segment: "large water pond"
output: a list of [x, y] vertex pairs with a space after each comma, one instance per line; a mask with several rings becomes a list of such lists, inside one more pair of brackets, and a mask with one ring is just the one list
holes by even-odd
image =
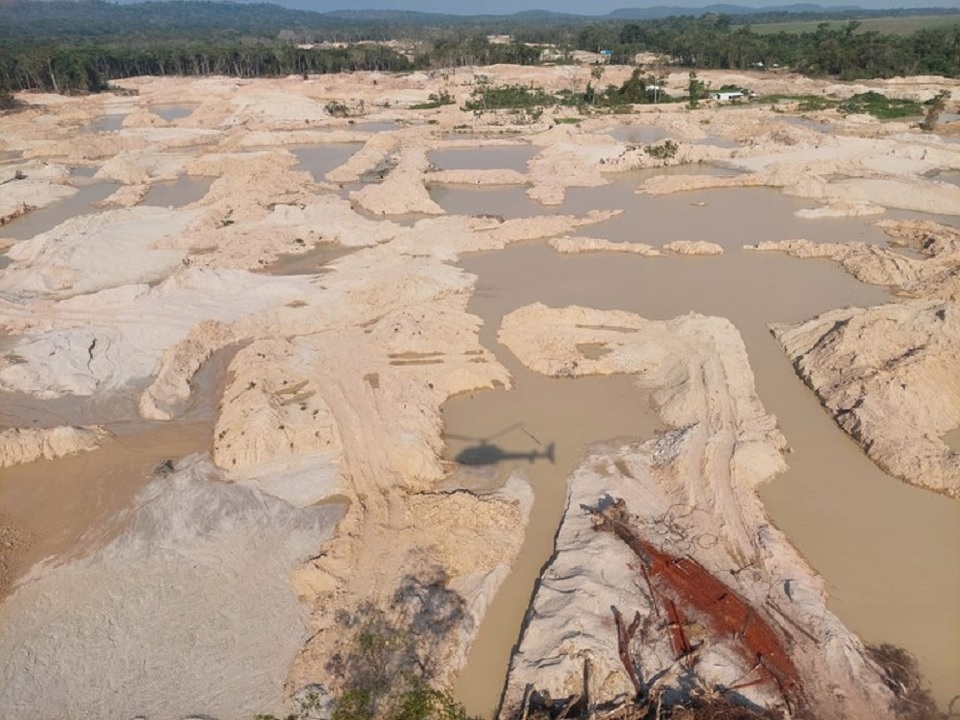
[[[494, 336], [504, 314], [534, 301], [557, 307], [573, 304], [634, 311], [651, 319], [666, 319], [692, 311], [729, 318], [743, 335], [761, 399], [777, 416], [791, 446], [790, 471], [763, 490], [763, 499], [773, 520], [825, 577], [831, 590], [830, 607], [868, 642], [893, 642], [914, 652], [939, 701], [946, 705], [960, 675], [960, 613], [960, 503], [901, 483], [882, 473], [836, 425], [797, 376], [767, 327], [772, 322], [798, 322], [836, 307], [878, 304], [892, 300], [884, 289], [859, 283], [827, 260], [797, 260], [778, 253], [755, 253], [737, 249], [742, 244], [794, 236], [795, 223], [804, 223], [805, 235], [840, 241], [877, 232], [865, 220], [801, 221], [793, 217], [794, 201], [772, 190], [714, 190], [658, 199], [582, 233], [617, 241], [663, 242], [680, 238], [710, 240], [729, 248], [723, 256], [650, 258], [606, 253], [561, 256], [544, 243], [514, 245], [502, 251], [465, 256], [461, 265], [480, 279], [469, 309], [485, 321], [481, 339], [514, 373], [516, 388], [451, 399], [444, 410], [451, 458], [471, 444], [496, 443], [506, 450], [536, 454], [529, 471], [537, 496], [532, 523], [518, 564], [491, 606], [470, 655], [458, 693], [470, 712], [489, 714], [497, 703], [508, 660], [539, 572], [549, 557], [562, 510], [565, 477], [586, 443], [605, 437], [645, 437], [656, 428], [644, 395], [623, 378], [546, 379], [524, 370]], [[494, 483], [512, 468], [508, 463], [485, 474], [463, 473], [474, 482]], [[542, 460], [545, 443], [556, 442], [557, 465]], [[569, 410], [565, 398], [582, 382], [580, 404]], [[570, 197], [574, 206], [586, 198]]]

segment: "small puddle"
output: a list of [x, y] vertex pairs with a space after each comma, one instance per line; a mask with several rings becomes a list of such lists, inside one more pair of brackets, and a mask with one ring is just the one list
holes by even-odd
[[142, 205], [174, 208], [179, 208], [201, 200], [207, 193], [214, 178], [183, 175], [174, 181], [155, 184], [150, 189], [142, 201]]
[[325, 177], [327, 173], [347, 162], [363, 145], [359, 143], [332, 143], [319, 145], [291, 147], [286, 148], [297, 157], [300, 169], [310, 172], [313, 176], [316, 182], [326, 182]]
[[[461, 267], [480, 278], [469, 310], [485, 320], [481, 338], [517, 376], [517, 390], [485, 392], [450, 400], [444, 410], [448, 437], [471, 438], [449, 446], [450, 458], [465, 447], [494, 443], [509, 451], [542, 453], [543, 443], [573, 444], [562, 421], [544, 433], [534, 426], [557, 412], [557, 382], [583, 383], [545, 379], [521, 369], [506, 350], [493, 344], [503, 314], [534, 301], [558, 308], [571, 304], [636, 312], [650, 319], [667, 319], [692, 311], [729, 318], [740, 331], [747, 349], [761, 400], [777, 417], [791, 447], [789, 472], [763, 489], [762, 497], [772, 519], [825, 577], [831, 590], [830, 607], [868, 642], [893, 642], [915, 653], [939, 703], [945, 705], [956, 690], [955, 678], [960, 677], [960, 613], [960, 503], [894, 480], [878, 469], [831, 419], [797, 375], [767, 327], [771, 322], [799, 322], [836, 307], [879, 304], [891, 300], [885, 289], [862, 284], [827, 260], [798, 260], [779, 253], [757, 253], [732, 249], [722, 256], [645, 258], [609, 253], [560, 255], [541, 242], [462, 257]], [[562, 494], [565, 467], [553, 467], [539, 456], [529, 467], [538, 494], [523, 557], [489, 608], [456, 693], [471, 714], [490, 715], [499, 699], [511, 646], [519, 639], [521, 622], [542, 564], [548, 559], [562, 507], [552, 493]], [[627, 221], [615, 220], [585, 230], [586, 234], [618, 241], [635, 239], [655, 243], [684, 236], [723, 243], [728, 247], [794, 235], [781, 224], [791, 221], [794, 201], [772, 190], [706, 191], [714, 210], [700, 215], [688, 202], [701, 194], [689, 192], [675, 208], [658, 197], [661, 216], [650, 219], [651, 208]], [[605, 421], [612, 402], [627, 422], [605, 426], [597, 435], [644, 437], [654, 427], [639, 420], [640, 394], [625, 378], [594, 378], [591, 393], [607, 399], [599, 404], [586, 397], [566, 418], [571, 425], [592, 427]], [[848, 240], [858, 226], [865, 234], [874, 230], [864, 219], [842, 219], [843, 235], [831, 239]], [[615, 392], [633, 394], [625, 407], [606, 394], [608, 382], [625, 382]], [[537, 480], [538, 474], [552, 472], [553, 481]]]
[[350, 130], [371, 133], [386, 132], [398, 130], [401, 126], [397, 122], [388, 121], [384, 122], [372, 122], [352, 123], [348, 126]]
[[358, 247], [349, 247], [333, 242], [323, 242], [303, 253], [282, 255], [274, 262], [263, 268], [262, 272], [269, 275], [282, 276], [311, 275], [320, 273], [325, 271], [325, 266], [337, 259], [362, 249]]
[[115, 132], [122, 130], [127, 114], [108, 114], [80, 128], [82, 133], [90, 133]]
[[192, 105], [171, 104], [173, 105], [163, 105], [151, 106], [150, 110], [165, 121], [170, 122], [187, 117], [193, 113], [197, 106]]
[[606, 134], [621, 142], [630, 144], [645, 145], [652, 144], [671, 137], [670, 131], [656, 126], [633, 125], [618, 127], [605, 131]]
[[934, 181], [960, 186], [960, 171], [942, 171], [931, 177]]
[[943, 438], [944, 443], [954, 452], [960, 454], [960, 427], [945, 434]]
[[726, 149], [732, 149], [740, 147], [740, 143], [733, 139], [725, 138], [714, 136], [709, 136], [697, 142], [696, 144], [716, 147]]
[[792, 116], [781, 117], [781, 122], [797, 127], [817, 132], [823, 134], [831, 133], [832, 129], [830, 125], [825, 123], [819, 122], [802, 117]]
[[489, 145], [469, 148], [450, 148], [432, 151], [428, 155], [430, 162], [442, 170], [480, 170], [501, 169], [514, 170], [521, 173], [527, 173], [527, 165], [540, 151], [539, 147], [531, 145], [522, 145], [500, 146]]
[[19, 240], [26, 240], [54, 228], [69, 219], [99, 211], [97, 204], [112, 195], [121, 186], [113, 181], [95, 181], [77, 185], [78, 192], [72, 196], [31, 212], [14, 220], [0, 228], [0, 235]]

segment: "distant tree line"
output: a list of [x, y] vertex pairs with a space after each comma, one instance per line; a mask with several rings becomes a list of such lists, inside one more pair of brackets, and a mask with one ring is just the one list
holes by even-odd
[[406, 57], [383, 45], [361, 44], [340, 48], [300, 49], [293, 45], [274, 42], [235, 42], [183, 43], [167, 41], [132, 45], [89, 43], [37, 46], [20, 43], [0, 43], [0, 86], [15, 90], [42, 90], [63, 93], [104, 91], [111, 80], [142, 75], [222, 75], [245, 78], [356, 71], [402, 71], [411, 69], [411, 62]]
[[[551, 43], [563, 59], [573, 50], [610, 50], [613, 63], [631, 64], [638, 53], [656, 53], [667, 63], [691, 69], [738, 69], [785, 67], [807, 74], [852, 79], [914, 74], [960, 75], [960, 22], [901, 36], [859, 31], [856, 20], [837, 30], [822, 22], [814, 32], [766, 34], [754, 33], [749, 25], [734, 26], [729, 16], [677, 17], [638, 21], [610, 21], [583, 23], [582, 19], [539, 23], [525, 15], [512, 20], [500, 18], [483, 25], [480, 20], [398, 13], [376, 15], [311, 13], [262, 4], [243, 5], [179, 0], [118, 6], [95, 0], [33, 2], [0, 0], [0, 97], [11, 90], [42, 90], [60, 92], [97, 92], [105, 89], [110, 81], [137, 75], [224, 75], [247, 78], [364, 70], [401, 71], [503, 63], [527, 65], [540, 63], [540, 43]], [[413, 59], [375, 41], [403, 38], [414, 48]], [[297, 44], [338, 36], [349, 44], [302, 49]], [[485, 35], [494, 31], [510, 32], [515, 42], [493, 44]]]

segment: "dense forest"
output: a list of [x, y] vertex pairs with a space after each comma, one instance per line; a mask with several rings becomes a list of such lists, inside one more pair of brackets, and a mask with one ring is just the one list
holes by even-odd
[[[737, 16], [735, 26], [731, 17], [718, 15], [684, 16], [635, 21], [614, 19], [596, 20], [536, 13], [496, 18], [458, 18], [411, 13], [359, 14], [341, 13], [319, 14], [269, 5], [182, 1], [115, 5], [97, 0], [33, 2], [10, 0], [0, 3], [0, 92], [37, 89], [59, 92], [95, 92], [105, 90], [111, 80], [138, 75], [222, 75], [252, 77], [365, 70], [401, 71], [499, 63], [534, 64], [540, 62], [540, 44], [558, 48], [561, 63], [570, 50], [610, 50], [613, 62], [630, 64], [640, 52], [660, 54], [670, 64], [695, 69], [715, 68], [736, 69], [787, 67], [807, 74], [852, 79], [914, 74], [960, 75], [960, 20], [901, 36], [859, 31], [857, 19], [835, 29], [824, 22], [813, 32], [764, 34], [752, 31], [750, 20], [770, 21], [768, 17]], [[393, 39], [403, 40], [410, 50], [406, 55], [377, 42]], [[489, 43], [486, 35], [510, 33], [514, 43]], [[298, 45], [333, 40], [346, 45], [303, 48]]]

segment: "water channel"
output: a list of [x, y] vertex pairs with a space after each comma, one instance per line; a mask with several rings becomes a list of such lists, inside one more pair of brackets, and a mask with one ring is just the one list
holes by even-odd
[[[791, 447], [789, 472], [763, 489], [762, 497], [773, 520], [828, 581], [831, 608], [868, 642], [893, 642], [914, 652], [941, 705], [959, 691], [960, 603], [960, 503], [896, 481], [879, 470], [835, 424], [798, 377], [766, 326], [774, 322], [798, 322], [838, 306], [878, 304], [892, 299], [884, 289], [859, 283], [827, 260], [796, 260], [778, 253], [755, 253], [738, 249], [743, 243], [799, 237], [828, 241], [863, 239], [879, 243], [886, 239], [864, 219], [802, 220], [792, 215], [800, 202], [765, 189], [712, 190], [657, 198], [635, 197], [628, 182], [606, 188], [571, 191], [564, 211], [619, 203], [630, 211], [601, 225], [582, 229], [583, 234], [613, 240], [658, 243], [680, 238], [709, 240], [728, 248], [722, 256], [646, 258], [616, 254], [559, 255], [543, 243], [514, 245], [502, 251], [465, 256], [460, 265], [480, 278], [469, 310], [485, 320], [481, 339], [514, 374], [516, 388], [450, 399], [444, 410], [451, 458], [470, 444], [496, 442], [509, 451], [542, 452], [545, 443], [556, 442], [557, 465], [539, 458], [527, 466], [537, 495], [532, 524], [516, 567], [489, 609], [456, 692], [471, 713], [489, 715], [497, 704], [511, 650], [517, 641], [536, 578], [550, 555], [563, 504], [565, 479], [586, 444], [608, 437], [646, 437], [657, 427], [643, 395], [624, 378], [545, 379], [526, 370], [494, 339], [504, 313], [535, 301], [556, 307], [572, 304], [633, 311], [652, 319], [665, 319], [692, 311], [729, 318], [743, 335], [761, 400], [777, 417]], [[493, 483], [514, 466], [507, 464], [481, 479]], [[569, 401], [576, 391], [562, 386], [584, 384], [579, 400]]]

